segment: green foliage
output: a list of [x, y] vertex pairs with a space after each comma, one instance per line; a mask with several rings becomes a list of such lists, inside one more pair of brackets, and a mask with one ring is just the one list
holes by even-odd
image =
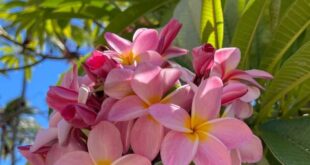
[[310, 136], [310, 118], [299, 118], [301, 119], [283, 120], [276, 120], [270, 121], [262, 125], [260, 130], [264, 141], [267, 145], [270, 150], [273, 154], [282, 164], [293, 165], [304, 165], [309, 164], [310, 160], [310, 150], [309, 152], [310, 144], [309, 140]]
[[216, 47], [214, 48], [220, 48], [222, 47], [224, 31], [224, 24], [222, 7], [221, 2], [220, 0], [202, 0], [201, 18], [200, 25], [200, 35], [202, 42], [206, 42], [210, 43]]

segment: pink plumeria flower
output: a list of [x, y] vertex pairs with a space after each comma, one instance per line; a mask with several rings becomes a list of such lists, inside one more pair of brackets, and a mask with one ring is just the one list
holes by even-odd
[[263, 154], [263, 148], [261, 140], [256, 136], [254, 135], [252, 135], [251, 139], [249, 139], [241, 144], [238, 148], [234, 149], [231, 151], [232, 165], [240, 165], [243, 163], [255, 163], [259, 162], [262, 158]]
[[154, 118], [166, 127], [172, 129], [165, 137], [161, 146], [161, 157], [164, 165], [188, 165], [192, 160], [196, 165], [215, 164], [231, 164], [230, 150], [239, 147], [242, 143], [244, 141], [252, 137], [252, 133], [249, 127], [244, 122], [233, 118], [218, 118], [221, 105], [221, 97], [223, 85], [221, 79], [217, 77], [212, 77], [202, 81], [194, 96], [192, 105], [191, 116], [187, 113], [187, 111], [178, 106], [171, 104], [170, 106], [158, 104], [151, 107], [150, 112]]
[[166, 96], [167, 91], [173, 87], [179, 77], [180, 73], [177, 69], [169, 68], [161, 69], [160, 67], [149, 64], [140, 64], [136, 69], [133, 78], [131, 82], [131, 86], [135, 94], [136, 95], [130, 95], [123, 98], [114, 104], [109, 113], [108, 119], [112, 121], [129, 121], [138, 118], [135, 123], [131, 131], [131, 139], [130, 141], [133, 151], [138, 154], [145, 156], [151, 160], [155, 158], [158, 153], [163, 135], [164, 131], [163, 126], [154, 120], [148, 114], [148, 109], [153, 105], [159, 103], [165, 104], [174, 103], [187, 109], [190, 105], [193, 94], [189, 86], [187, 85], [181, 87]]
[[54, 165], [151, 165], [151, 162], [146, 158], [142, 156], [135, 154], [131, 154], [122, 156], [123, 147], [121, 141], [121, 137], [119, 132], [117, 128], [112, 124], [108, 122], [104, 121], [93, 127], [89, 134], [87, 142], [88, 152], [82, 151], [76, 151], [66, 154], [59, 159]]

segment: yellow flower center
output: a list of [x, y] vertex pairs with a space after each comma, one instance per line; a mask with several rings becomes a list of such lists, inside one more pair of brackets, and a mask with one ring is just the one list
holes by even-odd
[[110, 165], [113, 163], [109, 160], [100, 160], [96, 162], [96, 165]]
[[139, 56], [135, 55], [131, 50], [126, 52], [125, 52], [120, 55], [121, 61], [122, 64], [125, 65], [131, 65], [135, 63], [135, 62], [139, 62], [140, 61]]

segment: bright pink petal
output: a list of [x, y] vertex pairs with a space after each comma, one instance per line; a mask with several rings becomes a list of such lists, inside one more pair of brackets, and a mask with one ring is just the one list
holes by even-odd
[[150, 116], [143, 116], [138, 119], [135, 123], [132, 129], [131, 136], [131, 146], [134, 152], [135, 153], [146, 157], [150, 160], [152, 160], [155, 158], [159, 151], [164, 132], [164, 127], [161, 125]]
[[211, 78], [202, 81], [194, 96], [193, 100], [192, 109], [192, 126], [196, 126], [214, 118], [218, 116], [221, 104], [221, 100], [222, 88], [223, 85], [221, 79], [217, 77], [209, 77]]
[[92, 160], [90, 156], [87, 152], [81, 151], [76, 151], [68, 153], [61, 157], [60, 158], [55, 164], [56, 165], [93, 165], [93, 164]]
[[189, 85], [185, 85], [178, 88], [167, 96], [160, 102], [163, 103], [171, 103], [179, 106], [186, 110], [190, 109], [192, 102], [192, 101], [194, 94], [190, 86]]
[[133, 36], [132, 41], [135, 41], [137, 37], [138, 37], [140, 33], [148, 29], [146, 28], [140, 28], [136, 30]]
[[143, 100], [147, 103], [150, 104], [155, 103], [160, 101], [164, 93], [164, 90], [162, 85], [163, 81], [160, 77], [161, 69], [160, 67], [156, 66], [146, 63], [142, 64], [140, 64], [136, 69], [133, 80], [131, 81], [131, 85], [134, 92]]
[[235, 101], [225, 109], [225, 115], [228, 117], [234, 117], [241, 119], [245, 119], [250, 117], [253, 113], [253, 108], [251, 104], [249, 103], [244, 102], [239, 100], [237, 100]]
[[149, 108], [149, 113], [160, 123], [164, 126], [173, 130], [181, 132], [185, 132], [189, 133], [192, 132], [190, 122], [190, 117], [188, 113], [185, 110], [178, 106], [173, 104], [155, 104]]
[[22, 146], [18, 147], [18, 148], [20, 152], [27, 160], [27, 161], [33, 165], [44, 165], [45, 163], [45, 161], [43, 155], [36, 153], [34, 153], [29, 150], [29, 146]]
[[249, 84], [255, 85], [257, 87], [261, 89], [264, 89], [257, 81], [248, 74], [246, 72], [239, 70], [235, 70], [230, 73], [226, 75], [225, 76], [223, 81], [232, 80], [236, 80], [248, 83]]
[[129, 69], [119, 68], [117, 68], [110, 71], [105, 81], [104, 86], [104, 92], [109, 96], [116, 99], [120, 99], [131, 94], [133, 94], [130, 83], [132, 79], [133, 75], [133, 71]]
[[245, 85], [241, 83], [228, 83], [223, 89], [223, 93], [221, 101], [222, 104], [228, 104], [237, 99], [245, 95], [248, 91], [248, 87]]
[[159, 65], [163, 64], [164, 60], [162, 56], [158, 53], [155, 51], [150, 50], [140, 54], [138, 58], [137, 56], [138, 60], [138, 62], [141, 63], [145, 62], [150, 63], [154, 65], [161, 66]]
[[134, 122], [133, 120], [129, 120], [131, 121], [127, 121], [119, 122], [115, 123], [115, 125], [118, 129], [120, 132], [122, 142], [123, 146], [123, 153], [127, 153], [129, 149], [130, 145], [130, 138], [131, 132]]
[[248, 90], [246, 94], [239, 99], [245, 102], [248, 102], [249, 103], [257, 99], [260, 95], [260, 91], [257, 87], [253, 86], [248, 86]]
[[251, 138], [252, 137], [252, 133], [250, 128], [242, 121], [237, 119], [226, 117], [228, 118], [221, 118], [212, 120], [204, 125], [203, 125], [201, 129], [211, 134], [217, 138], [221, 141], [230, 149], [234, 149], [239, 146], [245, 141]]
[[76, 91], [68, 89], [63, 87], [57, 86], [51, 86], [48, 91], [46, 100], [49, 107], [57, 111], [60, 111], [69, 104], [72, 104], [77, 103], [78, 94]]
[[57, 126], [58, 136], [58, 143], [62, 145], [64, 145], [67, 141], [68, 138], [71, 130], [72, 129], [72, 125], [68, 123], [68, 122], [63, 119], [63, 120], [60, 121]]
[[181, 48], [175, 47], [172, 47], [168, 48], [165, 52], [164, 57], [167, 59], [178, 57], [184, 55], [186, 55], [188, 52], [188, 50]]
[[107, 98], [103, 101], [100, 109], [97, 116], [96, 121], [95, 123], [99, 123], [101, 121], [108, 120], [108, 115], [112, 107], [117, 101], [118, 100], [109, 97]]
[[118, 36], [118, 35], [112, 33], [106, 32], [105, 34], [105, 38], [110, 47], [119, 53], [126, 51], [131, 48], [131, 42]]
[[167, 23], [160, 32], [159, 37], [160, 37], [159, 42], [159, 44], [157, 50], [159, 53], [164, 54], [166, 55], [167, 53], [167, 48], [168, 50], [171, 46], [173, 41], [177, 35], [180, 30], [182, 26], [178, 20], [174, 19], [172, 19]]
[[177, 70], [179, 69], [171, 68], [166, 68], [161, 70], [160, 75], [161, 85], [164, 87], [162, 87], [164, 91], [163, 92], [165, 93], [170, 89], [173, 87], [176, 82], [180, 77], [181, 75], [181, 71]]
[[195, 165], [217, 165], [215, 164], [224, 165], [230, 165], [231, 161], [230, 153], [226, 146], [218, 139], [215, 137], [211, 135], [206, 134], [201, 136], [205, 136], [206, 140], [200, 140], [197, 151], [197, 153], [194, 159]]
[[261, 70], [251, 69], [253, 70], [249, 70], [245, 71], [245, 72], [254, 78], [270, 79], [273, 79], [273, 76], [269, 73]]
[[144, 115], [147, 113], [146, 108], [147, 107], [143, 101], [138, 97], [134, 95], [130, 95], [132, 96], [128, 96], [120, 100], [113, 105], [109, 113], [108, 118], [109, 120], [114, 121], [124, 121], [131, 120]]
[[138, 34], [133, 42], [133, 44], [132, 49], [133, 53], [137, 55], [145, 52], [149, 50], [155, 50], [157, 47], [159, 39], [158, 37], [158, 33], [156, 30], [152, 29], [145, 29]]
[[151, 165], [151, 162], [146, 158], [140, 155], [134, 154], [130, 154], [126, 155], [120, 158], [111, 164], [114, 165]]
[[197, 135], [185, 135], [187, 134], [171, 131], [165, 136], [161, 148], [161, 156], [163, 164], [168, 165], [188, 165], [194, 158], [196, 154], [199, 142], [198, 137]]
[[112, 124], [104, 121], [98, 124], [90, 131], [87, 143], [88, 147], [89, 153], [94, 160], [98, 163], [99, 162], [112, 162], [120, 157], [121, 157], [123, 149], [120, 134], [117, 128]]
[[83, 104], [72, 104], [65, 107], [65, 108], [61, 110], [61, 114], [64, 119], [73, 126], [79, 128], [84, 128], [94, 124], [97, 114], [94, 110]]
[[43, 129], [39, 130], [35, 138], [34, 144], [30, 147], [30, 151], [33, 152], [46, 145], [47, 145], [53, 141], [57, 139], [57, 128], [46, 128], [48, 129]]
[[192, 61], [193, 65], [196, 75], [200, 77], [204, 76], [208, 76], [211, 68], [214, 62], [214, 55], [215, 51], [214, 47], [210, 44], [206, 44], [196, 47], [192, 50], [193, 62]]
[[263, 149], [261, 141], [257, 136], [253, 135], [252, 134], [252, 138], [247, 141], [246, 141], [238, 147], [239, 153], [240, 151], [241, 158], [243, 163], [255, 163], [261, 160], [262, 159]]
[[236, 69], [240, 61], [240, 50], [237, 48], [223, 48], [221, 49], [216, 50], [215, 54], [214, 59], [217, 64], [220, 64], [225, 71], [226, 74], [234, 69]]

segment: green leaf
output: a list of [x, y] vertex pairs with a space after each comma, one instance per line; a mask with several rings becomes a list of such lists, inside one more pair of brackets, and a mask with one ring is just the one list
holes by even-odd
[[310, 5], [309, 1], [305, 0], [296, 0], [287, 11], [280, 22], [274, 33], [273, 38], [271, 42], [266, 50], [264, 54], [262, 63], [260, 68], [264, 68], [269, 71], [273, 72], [275, 67], [281, 60], [285, 53], [292, 45], [296, 40], [301, 33], [310, 25]]
[[[175, 41], [178, 46], [191, 50], [195, 47], [200, 45], [200, 14], [201, 14], [200, 10], [196, 10], [201, 8], [201, 1], [199, 0], [190, 0], [192, 1], [184, 0], [180, 0], [179, 4], [176, 7], [174, 12], [173, 17], [179, 20], [183, 25]], [[191, 57], [189, 56], [182, 56], [182, 57], [174, 59], [175, 61], [183, 66], [188, 68], [191, 69]]]
[[210, 43], [216, 47], [214, 48], [220, 48], [222, 47], [224, 31], [224, 28], [223, 23], [224, 25], [223, 13], [222, 9], [221, 0], [202, 0], [201, 16], [200, 29], [200, 35], [202, 42], [206, 42]]
[[310, 161], [310, 118], [299, 118], [301, 119], [285, 120], [278, 120], [270, 121], [262, 125], [260, 129], [262, 137], [264, 141], [267, 145], [270, 150], [273, 154], [282, 164], [289, 165], [308, 165]]
[[252, 0], [248, 3], [245, 11], [239, 20], [237, 24], [236, 30], [233, 37], [232, 42], [232, 46], [237, 47], [240, 49], [242, 57], [241, 60], [239, 67], [242, 68], [246, 68], [248, 67], [249, 59], [250, 52], [254, 37], [260, 21], [263, 15], [267, 2], [267, 0]]
[[258, 122], [264, 119], [268, 116], [273, 104], [279, 99], [287, 94], [291, 90], [297, 87], [304, 82], [309, 81], [310, 77], [310, 41], [303, 46], [283, 64], [282, 68], [278, 72], [263, 96], [262, 101], [262, 107], [258, 117]]
[[[174, 1], [176, 0], [154, 0], [152, 1], [143, 1], [139, 3], [133, 5], [128, 8], [124, 11], [120, 13], [113, 18], [105, 29], [105, 32], [110, 32], [119, 33], [121, 32], [127, 27], [146, 14], [165, 5]], [[96, 44], [100, 44], [104, 43], [103, 38], [103, 34], [100, 34], [95, 43]]]

